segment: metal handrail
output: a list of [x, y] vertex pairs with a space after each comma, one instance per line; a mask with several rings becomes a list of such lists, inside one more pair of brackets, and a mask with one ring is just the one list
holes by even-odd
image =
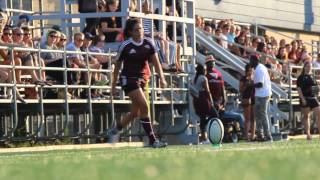
[[[253, 53], [269, 58], [273, 60], [275, 60], [284, 64], [287, 63], [287, 62], [283, 61], [285, 60], [279, 59], [277, 58], [269, 55], [265, 53], [257, 51], [253, 49], [249, 48], [237, 43], [229, 41], [229, 40], [222, 39], [222, 38], [215, 35], [209, 35], [212, 37], [216, 39], [223, 40], [221, 41], [226, 41], [231, 44], [236, 46], [237, 47], [242, 48], [247, 51]], [[287, 79], [290, 77], [287, 75], [285, 75], [281, 73], [280, 75], [285, 78]], [[271, 72], [275, 73], [279, 73], [280, 72], [270, 69]], [[293, 61], [294, 60], [288, 59], [287, 58], [288, 63], [289, 61]], [[201, 29], [198, 30], [200, 30], [204, 33], [205, 32]], [[290, 64], [289, 62], [288, 64]]]
[[[13, 83], [2, 83], [0, 86], [15, 87], [37, 87], [41, 90], [47, 88], [65, 88], [65, 98], [61, 102], [66, 103], [64, 107], [66, 116], [64, 122], [62, 122], [62, 128], [58, 134], [63, 136], [69, 121], [69, 102], [73, 102], [76, 100], [68, 100], [67, 94], [69, 89], [78, 88], [87, 88], [89, 91], [96, 88], [105, 89], [111, 89], [110, 80], [107, 86], [94, 86], [89, 81], [88, 85], [67, 85], [67, 72], [73, 71], [90, 72], [105, 72], [109, 76], [112, 72], [111, 60], [109, 63], [109, 69], [105, 70], [100, 70], [92, 69], [88, 66], [85, 68], [67, 68], [67, 54], [80, 54], [86, 56], [86, 62], [88, 62], [88, 54], [93, 55], [102, 55], [112, 57], [116, 55], [113, 53], [104, 53], [80, 52], [60, 50], [32, 49], [14, 45], [9, 46], [5, 45], [0, 48], [11, 51], [12, 58], [11, 59], [13, 62], [13, 52], [20, 51], [37, 52], [39, 57], [42, 52], [48, 52], [63, 53], [63, 59], [64, 67], [31, 67], [8, 65], [0, 66], [0, 68], [8, 68], [13, 71], [19, 69], [30, 70], [34, 70], [38, 72], [48, 71], [58, 71], [64, 74], [64, 84], [60, 85], [45, 86], [41, 86], [21, 84], [17, 84], [15, 79]], [[119, 16], [125, 18], [128, 16], [137, 17], [141, 17], [149, 19], [166, 21], [177, 22], [188, 24], [188, 33], [191, 37], [191, 46], [195, 49], [194, 26], [194, 21], [192, 17], [194, 17], [194, 5], [188, 6], [188, 18], [184, 17], [173, 17], [162, 15], [147, 15], [140, 13], [129, 12], [122, 7], [123, 12], [109, 13], [94, 13], [72, 14], [66, 14], [65, 9], [65, 4], [62, 4], [60, 14], [44, 15], [38, 15], [32, 16], [32, 20], [53, 19], [61, 19], [62, 21], [61, 27], [65, 29], [66, 25], [65, 19], [74, 18], [86, 18]], [[153, 86], [149, 88], [153, 93], [158, 90], [165, 91], [180, 91], [187, 92], [189, 88], [179, 88], [169, 87], [164, 89]], [[89, 109], [89, 121], [83, 132], [85, 132], [91, 126], [93, 109], [92, 105], [93, 101], [90, 96], [87, 101]], [[43, 107], [41, 108], [45, 102], [45, 101], [41, 95], [38, 103], [42, 103], [37, 107], [40, 107], [41, 118], [41, 122], [38, 127], [38, 131], [43, 122]], [[117, 103], [121, 100], [114, 100], [112, 95], [110, 95], [110, 101], [105, 103], [111, 103], [111, 113], [114, 120], [114, 110], [113, 103]], [[172, 98], [170, 102], [171, 104], [181, 103], [188, 104], [188, 101], [175, 100]], [[186, 73], [176, 75], [183, 78], [190, 75]], [[195, 51], [194, 49], [191, 62], [194, 63]], [[193, 0], [182, 0], [182, 2], [189, 2], [193, 3]], [[175, 76], [171, 73], [163, 73], [167, 76]], [[17, 104], [16, 96], [12, 101]], [[116, 89], [121, 89], [118, 85]], [[127, 104], [129, 101], [124, 100], [120, 102], [126, 101]], [[153, 104], [161, 103], [161, 101], [157, 102]], [[122, 5], [127, 4], [125, 1]]]
[[33, 14], [34, 12], [33, 11], [23, 10], [8, 8], [4, 8], [3, 11], [11, 12], [22, 13], [29, 14]]
[[[217, 36], [213, 34], [210, 34], [210, 36], [216, 39], [218, 39], [224, 41], [225, 41], [238, 47], [242, 48], [247, 51], [253, 53], [257, 54], [270, 58], [274, 60], [276, 60], [280, 62], [285, 63], [283, 60], [276, 58], [262, 52], [259, 52], [253, 49], [249, 48], [237, 43], [229, 41], [229, 40], [222, 39], [222, 38]], [[200, 29], [198, 30], [203, 31], [201, 32], [205, 33], [204, 30]], [[287, 60], [290, 61], [290, 59]]]

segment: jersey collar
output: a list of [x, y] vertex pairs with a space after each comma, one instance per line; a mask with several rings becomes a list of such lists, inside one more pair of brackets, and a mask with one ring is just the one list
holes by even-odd
[[143, 44], [143, 40], [142, 38], [140, 42], [138, 42], [134, 41], [131, 37], [130, 40], [135, 46], [141, 46]]

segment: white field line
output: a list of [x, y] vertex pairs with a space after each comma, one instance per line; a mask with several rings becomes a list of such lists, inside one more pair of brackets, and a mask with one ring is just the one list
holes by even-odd
[[94, 144], [74, 145], [57, 145], [47, 146], [31, 147], [11, 148], [6, 148], [0, 149], [0, 154], [4, 153], [8, 153], [33, 152], [44, 152], [62, 150], [78, 150], [91, 149], [108, 148], [112, 148], [131, 147], [144, 147], [144, 143], [142, 142], [131, 142], [129, 143], [124, 143], [106, 144], [108, 143], [102, 144]]

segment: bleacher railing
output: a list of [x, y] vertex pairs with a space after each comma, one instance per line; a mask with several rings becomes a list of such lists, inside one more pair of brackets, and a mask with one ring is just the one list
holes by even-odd
[[[67, 54], [80, 54], [86, 57], [85, 60], [88, 65], [89, 63], [88, 55], [101, 55], [110, 57], [114, 57], [115, 53], [104, 53], [78, 52], [62, 50], [53, 50], [35, 49], [16, 47], [0, 47], [1, 49], [5, 49], [11, 52], [11, 59], [14, 59], [12, 51], [25, 51], [37, 53], [39, 61], [41, 52], [49, 52], [62, 53], [64, 65], [62, 68], [56, 67], [37, 67], [17, 66], [13, 64], [0, 66], [0, 68], [5, 68], [10, 69], [13, 76], [15, 78], [15, 70], [34, 70], [40, 73], [44, 71], [61, 71], [64, 75], [64, 84], [57, 84], [50, 86], [39, 86], [31, 84], [18, 84], [14, 78], [13, 83], [1, 83], [0, 87], [12, 88], [13, 99], [0, 101], [12, 107], [13, 112], [10, 119], [11, 127], [6, 129], [2, 139], [14, 138], [14, 134], [17, 129], [19, 106], [23, 107], [17, 100], [15, 91], [19, 88], [26, 88], [31, 87], [39, 89], [39, 100], [25, 100], [30, 104], [39, 104], [40, 121], [37, 132], [33, 135], [37, 138], [43, 137], [40, 132], [44, 123], [46, 110], [45, 106], [49, 104], [60, 103], [64, 104], [63, 111], [64, 109], [65, 121], [61, 125], [62, 129], [58, 130], [56, 136], [63, 137], [68, 124], [71, 112], [69, 112], [70, 106], [76, 103], [87, 104], [88, 112], [88, 124], [83, 131], [86, 135], [90, 135], [89, 130], [93, 120], [94, 109], [93, 105], [101, 103], [106, 104], [111, 107], [111, 121], [115, 121], [115, 104], [128, 104], [130, 103], [124, 93], [120, 91], [119, 97], [115, 98], [110, 94], [112, 77], [111, 75], [112, 71], [111, 61], [108, 69], [102, 70], [97, 70], [89, 68], [78, 68], [76, 69], [67, 67]], [[171, 73], [164, 73], [169, 85], [167, 88], [159, 88], [155, 85], [159, 84], [156, 77], [157, 74], [152, 70], [152, 75], [150, 81], [150, 86], [147, 92], [150, 96], [150, 109], [153, 121], [156, 117], [155, 112], [155, 104], [169, 105], [171, 109], [171, 124], [174, 125], [174, 107], [178, 104], [186, 105], [188, 107], [187, 112], [189, 113], [188, 117], [191, 117], [191, 113], [193, 112], [193, 108], [189, 94], [188, 88], [190, 76], [194, 73], [195, 55], [195, 35], [194, 20], [195, 6], [193, 0], [180, 0], [182, 11], [182, 17], [165, 16], [165, 0], [158, 0], [160, 14], [143, 14], [140, 7], [138, 12], [129, 12], [129, 1], [121, 1], [121, 12], [93, 13], [75, 13], [67, 12], [67, 7], [66, 0], [60, 0], [60, 12], [46, 12], [48, 13], [39, 12], [32, 15], [32, 20], [40, 20], [61, 19], [61, 27], [64, 32], [67, 32], [67, 27], [71, 27], [66, 23], [71, 19], [80, 19], [100, 17], [122, 17], [122, 25], [128, 17], [135, 17], [156, 20], [160, 20], [160, 32], [165, 33], [166, 23], [168, 21], [172, 22], [176, 27], [176, 23], [182, 23], [182, 45], [184, 61], [183, 67], [186, 73], [175, 74]], [[109, 83], [104, 86], [98, 86], [92, 85], [90, 81], [88, 85], [71, 85], [67, 83], [67, 72], [93, 72], [105, 73], [109, 75], [110, 79]], [[86, 89], [88, 93], [92, 89], [104, 89], [109, 95], [106, 100], [93, 100], [89, 94], [87, 99], [68, 99], [68, 89], [80, 89], [78, 88]], [[44, 99], [43, 94], [43, 89], [52, 89], [55, 88], [64, 89], [64, 99]], [[190, 124], [197, 125], [196, 119], [185, 119], [187, 126], [171, 132], [181, 133], [181, 129], [186, 129]], [[169, 94], [169, 100], [161, 99], [159, 96], [168, 92]], [[176, 43], [177, 39], [176, 28], [174, 28], [174, 37], [173, 39]], [[175, 79], [179, 79], [179, 86], [175, 87], [174, 84]], [[197, 135], [196, 131], [192, 129], [192, 134]], [[151, 0], [151, 7], [155, 3]], [[175, 0], [173, 2], [173, 11], [175, 4]], [[141, 0], [137, 1], [141, 6]], [[188, 54], [188, 48], [192, 50]], [[117, 87], [118, 91], [122, 88]], [[70, 32], [66, 34], [71, 36]], [[196, 126], [191, 127], [196, 129]], [[44, 9], [40, 7], [40, 10]]]

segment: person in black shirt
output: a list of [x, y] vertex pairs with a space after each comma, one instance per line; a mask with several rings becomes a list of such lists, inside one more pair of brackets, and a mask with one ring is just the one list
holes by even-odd
[[127, 20], [124, 32], [129, 39], [123, 42], [120, 47], [118, 53], [113, 75], [112, 88], [111, 90], [114, 95], [115, 89], [118, 79], [119, 72], [123, 63], [123, 67], [120, 76], [120, 82], [124, 91], [130, 98], [132, 102], [131, 112], [120, 121], [117, 122], [116, 126], [109, 131], [111, 141], [117, 136], [118, 132], [136, 118], [139, 116], [142, 126], [149, 138], [150, 147], [158, 148], [167, 146], [167, 144], [158, 140], [155, 136], [149, 116], [147, 99], [144, 93], [144, 87], [149, 79], [150, 73], [148, 62], [151, 61], [154, 66], [156, 71], [159, 75], [161, 87], [166, 87], [167, 84], [162, 71], [158, 58], [154, 44], [150, 38], [145, 38], [143, 34], [144, 34], [141, 20], [136, 18], [132, 18]]
[[318, 120], [317, 121], [318, 128], [320, 131], [320, 109], [319, 102], [317, 98], [319, 93], [319, 87], [316, 81], [317, 80], [312, 77], [312, 64], [309, 60], [303, 64], [305, 65], [304, 66], [301, 75], [298, 77], [297, 82], [297, 87], [299, 95], [300, 100], [300, 104], [302, 108], [301, 110], [303, 115], [304, 123], [305, 130], [307, 135], [307, 140], [311, 140], [312, 138], [311, 134], [310, 133], [310, 122], [309, 113], [311, 109], [316, 115]]
[[[122, 37], [121, 36], [122, 34], [121, 17], [106, 17], [100, 19], [100, 33], [105, 35], [105, 42], [116, 42], [122, 41]], [[106, 12], [115, 12], [119, 11], [119, 1], [117, 0], [108, 0], [106, 4]]]
[[[253, 69], [248, 63], [245, 67], [245, 76], [242, 77], [240, 81], [240, 87], [239, 87], [241, 95], [241, 100], [242, 98], [241, 104], [243, 108], [244, 112], [245, 122], [245, 128], [244, 137], [248, 140], [254, 140], [255, 138], [255, 131], [256, 124], [254, 114], [255, 94], [255, 88], [250, 84], [253, 84], [253, 76], [252, 78], [253, 73]], [[249, 129], [251, 132], [251, 137], [249, 137]]]

